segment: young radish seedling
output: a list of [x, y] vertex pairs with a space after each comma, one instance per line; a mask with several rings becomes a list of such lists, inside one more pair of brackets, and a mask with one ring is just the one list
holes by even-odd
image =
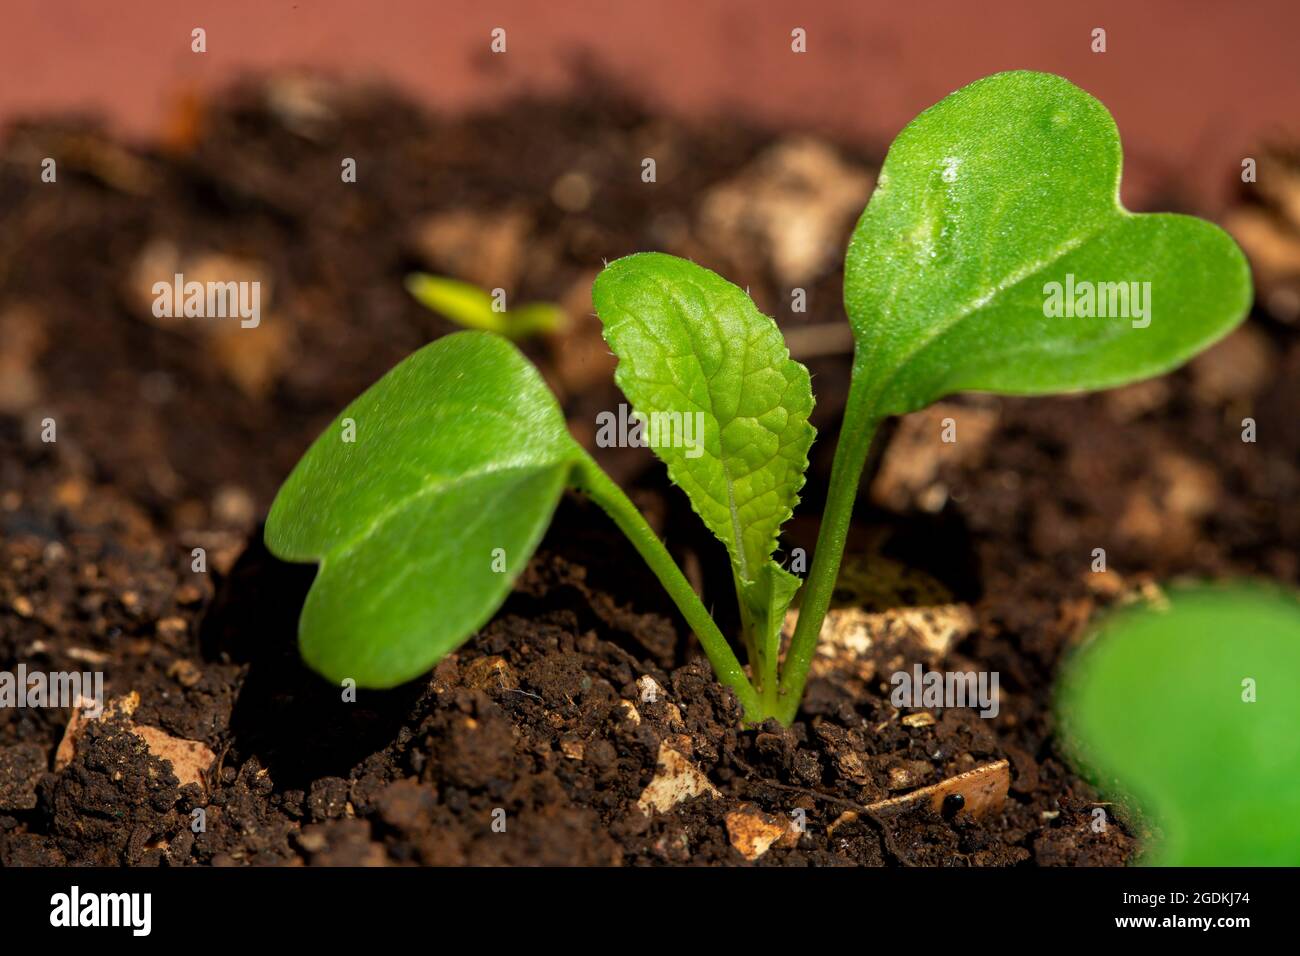
[[276, 497], [266, 527], [267, 546], [281, 558], [321, 564], [300, 619], [300, 647], [307, 662], [331, 679], [354, 678], [360, 686], [388, 687], [424, 672], [491, 618], [537, 545], [566, 486], [584, 491], [609, 514], [654, 571], [696, 634], [720, 680], [736, 692], [747, 721], [793, 720], [839, 567], [861, 472], [878, 423], [962, 390], [1033, 394], [1111, 387], [1168, 371], [1229, 331], [1243, 318], [1252, 296], [1248, 268], [1232, 239], [1208, 222], [1177, 215], [1131, 215], [1118, 204], [1120, 149], [1114, 122], [1100, 102], [1057, 76], [1018, 71], [990, 76], [951, 95], [910, 123], [890, 148], [874, 194], [853, 234], [845, 263], [845, 303], [856, 342], [853, 373], [823, 520], [794, 635], [782, 663], [779, 626], [802, 582], [772, 560], [780, 528], [796, 504], [813, 436], [809, 374], [789, 356], [778, 329], [737, 286], [690, 262], [659, 254], [633, 255], [609, 265], [596, 281], [592, 297], [619, 363], [616, 379], [655, 438], [652, 446], [705, 523], [727, 547], [738, 596], [749, 675], [654, 532], [620, 489], [569, 436], [560, 409], [534, 368], [506, 340], [481, 332], [458, 332], [417, 351], [354, 401], [308, 451]]

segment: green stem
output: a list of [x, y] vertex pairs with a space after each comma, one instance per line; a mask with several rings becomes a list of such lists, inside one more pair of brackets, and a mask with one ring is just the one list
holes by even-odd
[[808, 672], [830, 602], [842, 559], [860, 479], [880, 418], [873, 411], [871, 394], [855, 364], [854, 371], [832, 468], [828, 496], [817, 539], [813, 563], [801, 599], [798, 621], [783, 665], [776, 717], [787, 726], [793, 721], [803, 694]]
[[[778, 633], [778, 645], [771, 653], [764, 651], [761, 657], [760, 671], [758, 675], [759, 687], [759, 692], [764, 702], [763, 712], [764, 716], [776, 716], [776, 703], [779, 698], [779, 631]], [[766, 634], [762, 634], [761, 638], [766, 639]]]
[[620, 487], [587, 455], [574, 466], [571, 484], [586, 493], [609, 515], [631, 542], [658, 578], [698, 638], [720, 682], [734, 690], [744, 710], [747, 721], [756, 722], [765, 716], [758, 695], [724, 636], [658, 537]]
[[746, 602], [739, 577], [733, 574], [739, 606], [743, 642], [746, 648], [753, 684], [763, 704], [762, 717], [774, 716], [778, 689], [778, 666], [780, 639], [779, 622], [774, 622], [765, 614], [756, 615]]
[[761, 626], [754, 618], [742, 597], [741, 581], [733, 565], [733, 581], [737, 597], [741, 628], [741, 643], [745, 649], [753, 684], [756, 690], [761, 696], [763, 686], [767, 679], [767, 671], [764, 659]]
[[[758, 691], [761, 702], [761, 713], [764, 718], [775, 717], [780, 720], [780, 713], [781, 695], [777, 662], [774, 659], [762, 678], [762, 685]], [[790, 720], [783, 720], [783, 724], [788, 725]]]

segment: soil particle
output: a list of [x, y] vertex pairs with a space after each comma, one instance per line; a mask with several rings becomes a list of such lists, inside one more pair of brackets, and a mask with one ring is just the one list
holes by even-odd
[[42, 802], [56, 845], [73, 865], [158, 864], [168, 854], [170, 841], [188, 829], [188, 817], [182, 816], [184, 802], [198, 795], [196, 786], [183, 799], [177, 779], [167, 763], [152, 754], [144, 740], [130, 731], [126, 718], [117, 716], [89, 722], [78, 742], [76, 757], [60, 775], [43, 780]]
[[786, 821], [773, 815], [767, 814], [752, 805], [744, 805], [726, 814], [725, 821], [731, 845], [748, 861], [755, 861], [779, 841], [786, 840], [790, 846], [797, 843], [797, 835]]
[[194, 785], [205, 788], [205, 776], [215, 761], [215, 754], [203, 744], [175, 737], [156, 728], [145, 725], [132, 724], [130, 730], [145, 741], [150, 753], [168, 763], [181, 786]]
[[314, 781], [307, 796], [306, 805], [309, 818], [314, 821], [320, 821], [344, 817], [348, 809], [348, 796], [349, 788], [348, 781], [338, 777], [326, 777]]
[[[421, 727], [423, 742], [428, 748], [429, 759], [425, 764], [425, 779], [459, 788], [474, 789], [480, 788], [492, 794], [503, 794], [514, 776], [518, 759], [515, 746], [516, 736], [514, 725], [501, 708], [480, 691], [459, 690], [455, 694], [450, 706], [431, 717]], [[562, 670], [565, 666], [562, 659], [556, 666]]]
[[326, 823], [314, 823], [303, 828], [296, 841], [298, 846], [307, 853], [310, 864], [316, 866], [382, 866], [387, 864], [387, 856], [382, 846], [372, 840], [371, 827], [369, 821], [357, 819], [342, 819]]
[[30, 743], [21, 743], [12, 746], [0, 748], [0, 811], [27, 810], [35, 808], [37, 802], [36, 783], [46, 771], [46, 755], [41, 747]]
[[375, 804], [378, 816], [383, 823], [401, 833], [410, 834], [427, 830], [437, 804], [437, 794], [435, 789], [421, 783], [414, 778], [404, 778], [388, 785], [378, 794]]

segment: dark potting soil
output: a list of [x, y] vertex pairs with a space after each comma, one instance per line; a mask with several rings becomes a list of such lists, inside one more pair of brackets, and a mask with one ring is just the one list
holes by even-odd
[[[1180, 577], [1300, 579], [1300, 335], [1268, 313], [1174, 376], [1104, 395], [1037, 400], [958, 399], [890, 426], [877, 471], [861, 492], [855, 546], [872, 577], [839, 595], [870, 612], [854, 654], [822, 659], [795, 725], [740, 729], [735, 700], [717, 684], [659, 585], [598, 509], [567, 497], [536, 557], [495, 619], [427, 677], [390, 691], [346, 693], [303, 668], [295, 647], [296, 618], [314, 569], [276, 562], [260, 544], [261, 521], [281, 479], [332, 415], [392, 364], [452, 326], [408, 299], [402, 277], [418, 267], [566, 305], [572, 323], [559, 337], [525, 345], [561, 398], [577, 436], [591, 445], [596, 412], [619, 406], [588, 290], [601, 261], [650, 247], [692, 257], [745, 286], [788, 332], [801, 331], [818, 398], [813, 470], [786, 547], [811, 547], [848, 374], [842, 345], [838, 257], [875, 172], [871, 159], [816, 138], [785, 138], [725, 122], [699, 128], [652, 115], [622, 98], [524, 103], [472, 118], [433, 118], [388, 93], [281, 76], [177, 107], [165, 141], [144, 149], [116, 142], [87, 121], [39, 122], [8, 131], [0, 160], [0, 660], [5, 670], [102, 671], [115, 714], [68, 729], [68, 709], [0, 708], [0, 862], [7, 864], [742, 864], [746, 820], [770, 829], [760, 865], [1121, 865], [1134, 857], [1144, 832], [1138, 820], [1083, 782], [1060, 756], [1050, 705], [1055, 671], [1096, 610], [1124, 600], [1160, 600], [1159, 583]], [[642, 507], [728, 628], [736, 621], [724, 556], [644, 449], [593, 449]], [[154, 318], [150, 284], [176, 271], [264, 282], [261, 326]], [[1000, 712], [894, 709], [887, 676], [915, 665], [1000, 674]], [[882, 816], [866, 807], [1004, 759], [1011, 768], [1006, 802], [982, 819], [954, 808]], [[714, 788], [662, 813], [638, 807], [667, 745]], [[39, 181], [44, 156], [58, 160], [58, 184]], [[340, 163], [355, 158], [358, 182], [341, 183]], [[939, 441], [945, 417], [956, 422], [957, 444]], [[656, 182], [641, 181], [645, 156], [657, 158]], [[1242, 419], [1254, 419], [1258, 441], [1241, 441]], [[807, 312], [791, 310], [794, 287], [806, 290]]]

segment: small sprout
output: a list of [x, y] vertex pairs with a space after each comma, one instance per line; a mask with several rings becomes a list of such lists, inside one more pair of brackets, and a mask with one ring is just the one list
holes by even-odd
[[492, 294], [470, 283], [422, 273], [414, 273], [406, 278], [406, 288], [422, 305], [465, 328], [494, 332], [514, 340], [522, 340], [532, 336], [562, 331], [566, 315], [560, 306], [546, 302], [526, 303], [514, 309], [503, 309], [498, 306], [499, 299]]
[[[276, 498], [266, 525], [266, 543], [280, 558], [321, 563], [300, 619], [299, 644], [307, 663], [334, 679], [351, 674], [362, 687], [389, 687], [425, 672], [489, 620], [532, 555], [566, 486], [584, 492], [605, 510], [655, 573], [698, 638], [721, 682], [735, 691], [747, 722], [794, 720], [838, 573], [861, 474], [879, 424], [960, 391], [1041, 394], [1113, 387], [1168, 372], [1239, 324], [1251, 300], [1250, 274], [1240, 250], [1220, 228], [1189, 216], [1130, 214], [1117, 203], [1121, 153], [1115, 124], [1102, 104], [1059, 76], [1015, 71], [978, 80], [920, 114], [895, 140], [846, 253], [845, 302], [856, 348], [853, 371], [820, 532], [806, 582], [774, 560], [779, 532], [798, 502], [813, 436], [809, 372], [791, 357], [778, 328], [741, 289], [699, 265], [659, 253], [634, 254], [608, 265], [596, 280], [592, 298], [618, 363], [616, 380], [656, 437], [651, 446], [701, 519], [726, 547], [738, 601], [748, 672], [645, 518], [569, 434], [557, 402], [519, 350], [501, 337], [474, 330], [447, 336], [409, 356], [340, 414], [364, 425], [348, 448], [325, 433], [304, 456]], [[414, 275], [407, 284], [418, 299], [462, 324], [515, 338], [548, 324], [527, 309], [496, 311], [487, 292], [450, 280]], [[801, 613], [783, 659], [780, 624], [798, 592]], [[502, 572], [483, 560], [485, 542], [507, 555]], [[686, 421], [703, 421], [703, 441], [681, 441]]]
[[[1294, 596], [1259, 586], [1170, 590], [1167, 608], [1129, 607], [1106, 616], [1066, 666], [1056, 700], [1062, 734], [1075, 763], [1088, 771], [1101, 791], [1133, 801], [1161, 832], [1143, 862], [1164, 866], [1294, 866], [1300, 864], [1300, 753], [1296, 735], [1300, 722], [1300, 604]], [[1260, 680], [1253, 702], [1243, 695], [1243, 680]]]

